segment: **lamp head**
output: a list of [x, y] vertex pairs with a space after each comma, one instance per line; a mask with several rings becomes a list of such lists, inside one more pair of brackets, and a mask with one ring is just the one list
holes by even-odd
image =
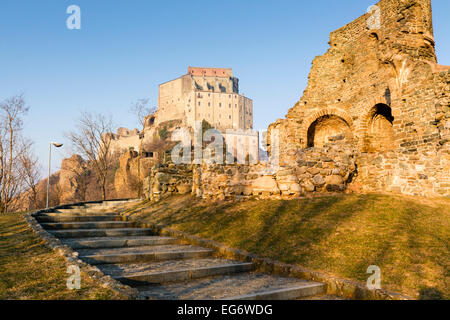
[[58, 148], [62, 147], [63, 145], [63, 144], [55, 142], [51, 142], [52, 145]]

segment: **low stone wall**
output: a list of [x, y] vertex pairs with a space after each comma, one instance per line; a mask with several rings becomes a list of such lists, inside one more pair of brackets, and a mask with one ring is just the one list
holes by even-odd
[[298, 151], [296, 156], [297, 164], [295, 167], [296, 173], [305, 192], [342, 192], [346, 190], [348, 185], [354, 178], [357, 174], [357, 169], [355, 151], [351, 146], [344, 144], [334, 144], [319, 148], [302, 149]]
[[151, 201], [159, 201], [162, 197], [174, 194], [185, 194], [191, 192], [197, 196], [207, 199], [222, 199], [239, 196], [257, 196], [261, 198], [287, 199], [316, 193], [345, 192], [348, 185], [357, 173], [357, 168], [353, 150], [347, 147], [334, 145], [323, 148], [314, 148], [299, 150], [296, 155], [296, 163], [287, 166], [276, 167], [263, 163], [255, 165], [221, 165], [217, 164], [187, 165], [161, 164], [152, 168], [149, 176], [146, 180], [144, 186], [144, 192]]
[[189, 165], [159, 164], [151, 168], [149, 177], [144, 180], [144, 193], [151, 201], [159, 201], [162, 197], [169, 196], [173, 194], [183, 194], [190, 193], [192, 189], [193, 166]]
[[450, 155], [443, 152], [433, 157], [431, 156], [423, 157], [416, 154], [400, 154], [393, 152], [387, 152], [378, 154], [362, 154], [358, 157], [359, 173], [355, 183], [362, 192], [389, 192], [428, 197], [450, 197]]
[[232, 196], [258, 196], [262, 198], [288, 199], [315, 193], [340, 192], [346, 191], [348, 184], [356, 174], [356, 162], [352, 150], [341, 146], [329, 146], [325, 148], [316, 149], [312, 148], [298, 151], [296, 155], [296, 164], [275, 168], [267, 164], [249, 165], [204, 165], [194, 168], [194, 182], [193, 191], [197, 196], [205, 198], [223, 199]]

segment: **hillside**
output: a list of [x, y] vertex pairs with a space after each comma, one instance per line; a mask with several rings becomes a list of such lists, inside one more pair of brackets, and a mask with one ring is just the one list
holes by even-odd
[[58, 300], [62, 299], [66, 300], [119, 299], [123, 298], [111, 290], [102, 287], [81, 271], [81, 290], [69, 290], [66, 286], [66, 281], [69, 276], [66, 272], [68, 266], [64, 258], [58, 255], [44, 245], [44, 241], [34, 234], [24, 219], [21, 214], [2, 214], [0, 218], [0, 269], [0, 300], [12, 299], [17, 300]]
[[232, 247], [246, 250], [264, 257], [275, 259], [283, 262], [296, 264], [332, 275], [365, 282], [369, 275], [365, 273], [369, 265], [378, 265], [381, 269], [381, 282], [382, 288], [422, 299], [443, 297], [450, 298], [449, 255], [450, 233], [450, 199], [426, 199], [403, 196], [369, 194], [367, 195], [342, 195], [285, 201], [279, 200], [246, 200], [226, 201], [213, 203], [198, 201], [189, 196], [180, 196], [168, 198], [158, 203], [148, 204], [142, 210], [133, 212], [130, 217], [143, 222], [163, 225], [205, 238], [212, 239]]

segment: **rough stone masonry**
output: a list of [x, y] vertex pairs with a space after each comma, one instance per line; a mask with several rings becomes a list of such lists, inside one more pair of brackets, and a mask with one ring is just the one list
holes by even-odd
[[[432, 197], [450, 196], [450, 67], [437, 64], [432, 22], [431, 0], [381, 0], [375, 9], [330, 34], [330, 48], [325, 54], [314, 59], [307, 87], [301, 99], [288, 113], [285, 119], [279, 120], [269, 126], [269, 130], [278, 129], [280, 134], [280, 156], [282, 165], [295, 166], [298, 160], [298, 151], [307, 148], [323, 148], [339, 142], [354, 147], [357, 171], [349, 186], [358, 191], [391, 192]], [[379, 25], [375, 27], [368, 22], [374, 14], [379, 14]]]

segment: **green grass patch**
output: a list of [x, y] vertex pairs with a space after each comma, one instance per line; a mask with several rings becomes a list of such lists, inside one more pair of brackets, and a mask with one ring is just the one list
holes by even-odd
[[246, 250], [261, 256], [299, 265], [333, 275], [364, 282], [369, 276], [366, 272], [369, 265], [376, 265], [381, 268], [382, 288], [403, 293], [416, 298], [450, 297], [449, 286], [449, 249], [450, 239], [449, 210], [450, 200], [440, 199], [435, 200], [401, 196], [370, 194], [366, 195], [341, 195], [317, 198], [290, 200], [241, 200], [211, 203], [196, 200], [189, 196], [172, 197], [155, 204], [149, 204], [146, 208], [130, 215], [141, 222], [160, 224], [206, 238], [212, 239], [233, 247]]
[[81, 272], [81, 290], [69, 290], [66, 285], [67, 278], [71, 275], [66, 273], [68, 266], [64, 258], [58, 255], [44, 245], [43, 240], [33, 233], [21, 214], [2, 214], [0, 218], [0, 300], [12, 299], [17, 300], [23, 299], [38, 300], [58, 300], [63, 299], [67, 300], [94, 299], [118, 299], [123, 298], [113, 291], [102, 287], [85, 274]]

